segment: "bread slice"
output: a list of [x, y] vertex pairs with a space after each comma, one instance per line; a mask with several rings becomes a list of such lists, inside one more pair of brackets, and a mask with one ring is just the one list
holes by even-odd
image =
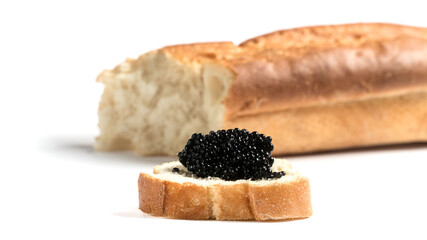
[[[165, 217], [183, 219], [205, 219], [228, 220], [276, 220], [298, 218], [306, 218], [312, 215], [312, 211], [309, 179], [298, 172], [292, 170], [291, 166], [285, 159], [275, 159], [272, 171], [285, 171], [286, 175], [278, 179], [250, 181], [251, 180], [225, 181], [218, 178], [197, 178], [190, 174], [179, 161], [166, 163], [153, 169], [153, 174], [141, 173], [138, 180], [139, 194], [139, 207], [143, 212]], [[173, 173], [172, 168], [179, 168], [181, 173]]]
[[207, 133], [211, 130], [238, 128], [261, 132], [272, 137], [275, 148], [273, 155], [307, 152], [386, 144], [427, 141], [427, 29], [389, 24], [348, 24], [346, 25], [307, 27], [276, 32], [251, 39], [237, 46], [229, 42], [188, 44], [167, 47], [144, 54], [135, 60], [129, 59], [112, 70], [105, 71], [97, 79], [106, 86], [99, 107], [99, 123], [100, 133], [96, 145], [97, 150], [133, 150], [142, 155], [175, 154], [181, 150], [193, 132]]

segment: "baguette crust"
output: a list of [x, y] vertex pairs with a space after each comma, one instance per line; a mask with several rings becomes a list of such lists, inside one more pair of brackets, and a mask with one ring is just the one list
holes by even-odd
[[189, 182], [175, 182], [162, 179], [145, 173], [141, 173], [138, 180], [139, 196], [139, 207], [143, 212], [164, 217], [180, 219], [190, 219], [243, 220], [256, 220], [260, 221], [271, 220], [277, 220], [299, 218], [306, 218], [312, 215], [310, 187], [308, 178], [301, 176], [297, 176], [294, 180], [286, 182], [276, 182], [268, 184], [263, 184], [258, 182], [244, 181], [234, 184], [226, 184], [218, 183], [211, 185], [202, 185]]
[[140, 209], [145, 212], [150, 213], [157, 216], [162, 216], [164, 213], [164, 208], [165, 184], [152, 176], [147, 174], [141, 174], [138, 181], [138, 187], [140, 192], [139, 197]]
[[308, 179], [304, 177], [300, 177], [298, 180], [290, 184], [277, 184], [266, 186], [249, 185], [249, 197], [252, 210], [256, 220], [273, 220], [308, 217], [312, 215], [311, 202], [310, 188]]
[[427, 91], [427, 29], [387, 24], [350, 24], [348, 25], [310, 27], [277, 32], [256, 38], [243, 43], [239, 47], [245, 50], [251, 49], [244, 60], [239, 58], [231, 60], [229, 64], [237, 76], [225, 101], [226, 109], [226, 120], [240, 116], [265, 113], [316, 105], [353, 101], [399, 95], [421, 90]]
[[230, 42], [202, 43], [169, 46], [160, 50], [172, 56], [180, 62], [217, 62], [236, 74], [236, 78], [231, 86], [224, 103], [226, 107], [225, 120], [244, 115], [258, 114], [308, 106], [351, 101], [399, 95], [421, 90], [427, 91], [427, 29], [400, 25], [377, 23], [352, 24], [308, 27], [279, 31], [253, 38], [237, 46]]
[[255, 219], [250, 202], [250, 197], [248, 196], [249, 190], [249, 186], [245, 183], [240, 184], [230, 185], [218, 185], [211, 189], [210, 191], [214, 193], [213, 197], [217, 203], [213, 210], [213, 215], [219, 220], [244, 220]]
[[165, 186], [163, 208], [163, 215], [171, 218], [184, 219], [199, 219], [201, 220], [210, 218], [210, 212], [208, 196], [208, 188], [200, 186], [190, 183], [184, 183], [182, 184], [169, 181], [162, 181]]
[[404, 95], [359, 101], [314, 106], [292, 109], [260, 115], [250, 115], [231, 119], [225, 123], [224, 128], [245, 128], [251, 130], [257, 130], [272, 137], [276, 155], [319, 151], [331, 149], [342, 149], [355, 147], [370, 146], [408, 142], [427, 142], [427, 92], [420, 91]]

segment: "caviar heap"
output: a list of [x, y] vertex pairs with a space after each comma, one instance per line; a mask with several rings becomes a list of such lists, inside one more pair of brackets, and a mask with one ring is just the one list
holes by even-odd
[[225, 180], [232, 181], [243, 179], [259, 180], [260, 179], [279, 178], [285, 175], [285, 172], [272, 172], [271, 167], [275, 161], [271, 156], [271, 152], [274, 148], [271, 137], [255, 132], [251, 133], [245, 129], [235, 129], [212, 131], [206, 135], [198, 133], [192, 135], [184, 149], [178, 154], [179, 160], [186, 168], [198, 177], [202, 178], [211, 177], [217, 177]]

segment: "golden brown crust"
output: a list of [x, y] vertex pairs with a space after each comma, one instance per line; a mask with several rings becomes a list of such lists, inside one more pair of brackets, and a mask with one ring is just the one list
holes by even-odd
[[279, 31], [264, 35], [248, 40], [237, 46], [230, 42], [199, 43], [169, 46], [158, 50], [170, 55], [181, 62], [215, 62], [224, 66], [236, 74], [236, 78], [230, 89], [224, 103], [226, 107], [226, 120], [241, 116], [271, 112], [294, 108], [331, 103], [344, 102], [402, 94], [422, 89], [427, 90], [427, 29], [400, 25], [379, 23], [351, 24], [308, 27]]
[[395, 24], [383, 23], [355, 23], [351, 24], [314, 26], [303, 27], [278, 31], [262, 35], [248, 40], [240, 44], [239, 47], [246, 47], [258, 49], [287, 49], [291, 48], [324, 47], [333, 47], [339, 45], [350, 47], [356, 47], [366, 42], [374, 40], [395, 38], [401, 36], [412, 36], [426, 38], [427, 30], [426, 28], [407, 26]]
[[166, 216], [170, 218], [185, 219], [210, 219], [210, 206], [208, 201], [207, 188], [190, 183], [179, 184], [171, 181], [164, 181], [145, 173], [141, 173], [138, 180], [139, 198], [139, 208], [144, 212], [159, 216]]
[[406, 93], [422, 89], [427, 90], [427, 29], [410, 27], [388, 24], [348, 24], [350, 25], [322, 26], [281, 31], [262, 36], [243, 43], [239, 48], [250, 49], [245, 60], [233, 59], [229, 62], [230, 67], [237, 75], [225, 102], [226, 108], [226, 119], [252, 114], [257, 114], [307, 106], [374, 98]]
[[427, 142], [427, 92], [414, 92], [414, 93], [397, 96], [350, 102], [314, 106], [285, 110], [267, 114], [243, 116], [227, 121], [223, 127], [227, 129], [236, 127], [259, 131], [272, 137], [275, 148], [273, 155], [309, 152], [331, 149], [336, 149], [408, 142]]
[[205, 219], [228, 220], [275, 220], [297, 218], [305, 218], [312, 215], [310, 188], [308, 179], [304, 177], [299, 177], [296, 181], [284, 182], [279, 182], [276, 184], [267, 184], [263, 186], [246, 182], [231, 185], [221, 184], [217, 184], [210, 186], [203, 186], [188, 182], [180, 183], [164, 180], [155, 177], [141, 172], [139, 180], [139, 187], [140, 209], [144, 212], [159, 216], [181, 219]]
[[225, 61], [231, 58], [241, 50], [231, 42], [211, 42], [209, 43], [198, 43], [179, 45], [168, 46], [161, 49], [161, 50], [168, 54], [172, 55], [176, 59], [177, 59], [181, 62], [194, 62], [217, 61]]
[[206, 187], [201, 186], [191, 183], [177, 183], [169, 181], [163, 181], [165, 185], [164, 215], [171, 218], [186, 219], [210, 219], [210, 213], [208, 195], [208, 191]]
[[214, 198], [216, 199], [213, 211], [215, 215], [217, 220], [242, 220], [255, 219], [251, 209], [248, 191], [248, 183], [241, 183], [243, 184], [227, 185], [217, 185], [210, 190], [215, 193]]
[[271, 220], [297, 218], [304, 218], [312, 215], [311, 197], [309, 181], [306, 177], [301, 177], [296, 181], [264, 186], [249, 184], [249, 192], [251, 207], [256, 220]]
[[162, 216], [164, 212], [163, 211], [165, 191], [165, 186], [162, 181], [150, 175], [141, 173], [139, 177], [138, 183], [139, 195], [139, 208], [144, 212], [159, 216]]

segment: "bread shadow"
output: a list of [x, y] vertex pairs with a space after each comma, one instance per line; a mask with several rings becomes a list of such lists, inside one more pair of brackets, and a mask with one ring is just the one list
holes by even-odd
[[134, 209], [132, 210], [126, 211], [113, 213], [112, 215], [115, 216], [127, 218], [157, 218], [150, 215], [145, 214], [141, 211], [138, 209]]
[[[133, 166], [137, 167], [146, 166], [153, 166], [161, 164], [165, 162], [176, 161], [178, 157], [156, 156], [140, 156], [130, 151], [114, 151], [108, 152], [96, 151], [94, 148], [94, 137], [90, 136], [81, 137], [69, 136], [58, 136], [45, 139], [43, 142], [43, 147], [48, 149], [49, 152], [60, 155], [60, 159], [67, 159], [72, 157], [73, 161], [83, 161], [98, 164], [102, 164], [122, 166]], [[354, 154], [372, 152], [394, 151], [407, 150], [417, 150], [427, 148], [427, 143], [422, 143], [397, 144], [393, 145], [377, 146], [354, 148], [317, 152], [297, 154], [290, 154], [275, 156], [278, 157], [284, 157], [290, 159], [295, 159], [307, 157], [321, 157], [327, 155], [345, 154], [350, 153]]]
[[252, 220], [224, 220], [218, 221], [214, 219], [202, 220], [196, 220], [180, 219], [168, 218], [159, 216], [155, 216], [145, 213], [138, 209], [134, 209], [134, 210], [113, 213], [112, 215], [120, 217], [129, 218], [141, 218], [157, 220], [161, 220], [182, 221], [190, 221], [211, 222], [220, 222], [241, 223], [275, 223], [292, 222], [306, 219], [308, 218], [295, 218], [291, 219], [275, 220], [260, 221]]
[[338, 154], [354, 153], [355, 154], [360, 153], [379, 152], [390, 151], [413, 150], [417, 150], [427, 148], [427, 142], [414, 142], [416, 143], [394, 144], [388, 145], [372, 146], [352, 148], [348, 148], [335, 150], [320, 151], [316, 152], [303, 153], [291, 154], [277, 155], [274, 157], [284, 157], [290, 159], [294, 158], [297, 159], [298, 157], [315, 156], [333, 155]]
[[142, 157], [130, 151], [113, 151], [109, 152], [101, 151], [96, 151], [94, 148], [94, 140], [87, 137], [70, 137], [63, 136], [59, 137], [52, 137], [44, 139], [42, 146], [44, 148], [50, 153], [59, 155], [61, 159], [71, 159], [75, 161], [98, 164], [109, 165], [140, 167], [150, 165], [156, 165], [171, 161], [176, 161], [177, 158], [162, 156], [148, 156]]

